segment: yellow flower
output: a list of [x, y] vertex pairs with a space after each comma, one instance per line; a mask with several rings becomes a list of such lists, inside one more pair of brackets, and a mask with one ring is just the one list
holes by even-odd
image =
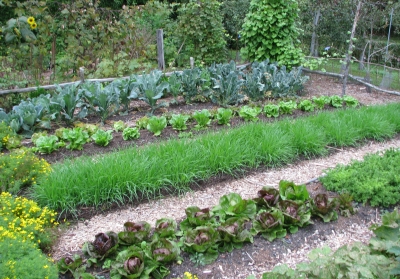
[[34, 17], [29, 17], [27, 20], [27, 21], [31, 26], [34, 22], [35, 24], [35, 20]]
[[36, 22], [32, 22], [34, 23], [30, 24], [31, 29], [33, 30], [37, 28], [37, 26]]

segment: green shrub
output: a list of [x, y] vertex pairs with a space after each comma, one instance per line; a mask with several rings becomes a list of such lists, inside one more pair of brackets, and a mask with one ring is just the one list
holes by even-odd
[[15, 194], [19, 192], [21, 188], [30, 186], [36, 184], [37, 179], [42, 176], [46, 176], [51, 170], [50, 166], [44, 159], [40, 159], [35, 156], [32, 152], [26, 150], [18, 149], [6, 154], [0, 154], [0, 192], [7, 191]]

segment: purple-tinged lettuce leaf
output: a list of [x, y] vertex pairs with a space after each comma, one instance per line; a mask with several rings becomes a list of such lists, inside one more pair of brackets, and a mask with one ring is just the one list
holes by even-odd
[[143, 241], [148, 239], [150, 234], [151, 226], [150, 224], [144, 221], [140, 222], [128, 222], [124, 223], [124, 231], [119, 233], [118, 232], [119, 241], [120, 239], [120, 244], [125, 245], [131, 245], [140, 243]]
[[69, 271], [72, 273], [83, 264], [83, 260], [80, 255], [75, 254], [72, 258], [70, 257], [66, 257], [59, 260], [57, 264], [59, 272], [63, 274], [64, 274]]
[[209, 224], [213, 224], [215, 223], [215, 219], [213, 217], [209, 208], [200, 209], [200, 208], [196, 206], [192, 206], [187, 208], [186, 208], [185, 212], [187, 216], [187, 218], [183, 220], [180, 224], [180, 228], [182, 231], [186, 231], [186, 230], [195, 228], [199, 226], [204, 226]]
[[244, 242], [253, 242], [253, 236], [250, 232], [246, 227], [245, 219], [235, 218], [229, 218], [226, 222], [220, 225], [217, 229], [219, 233], [220, 237], [220, 244], [218, 248], [220, 252], [230, 252], [234, 249], [238, 249], [242, 247]]
[[115, 252], [116, 252], [119, 243], [117, 234], [111, 231], [104, 233], [100, 233], [95, 236], [95, 240], [92, 242], [86, 242], [83, 247], [82, 249], [84, 253], [89, 255], [92, 258], [99, 259], [101, 260]]
[[270, 187], [263, 187], [262, 190], [258, 191], [257, 196], [258, 197], [253, 199], [257, 204], [260, 207], [267, 208], [271, 208], [276, 207], [276, 206], [280, 199], [280, 195], [278, 190], [274, 188]]
[[287, 227], [291, 233], [297, 232], [299, 227], [302, 227], [312, 223], [311, 219], [311, 213], [309, 208], [303, 203], [299, 201], [283, 200], [278, 203], [278, 207], [282, 212], [284, 216], [284, 227]]
[[164, 218], [157, 220], [155, 224], [155, 232], [153, 238], [156, 236], [160, 238], [166, 238], [170, 237], [175, 238], [175, 234], [177, 229], [177, 224], [175, 220], [173, 219], [167, 218]]
[[219, 222], [224, 222], [228, 219], [233, 217], [242, 218], [249, 220], [253, 219], [256, 214], [256, 203], [252, 200], [246, 200], [242, 199], [240, 195], [236, 193], [231, 193], [221, 197], [218, 205], [217, 205], [211, 210], [215, 215], [219, 217]]
[[180, 249], [177, 243], [173, 241], [169, 240], [165, 238], [161, 238], [156, 241], [152, 242], [151, 247], [152, 255], [153, 259], [159, 262], [164, 263], [169, 263], [176, 260], [179, 257], [180, 253]]
[[324, 222], [328, 222], [336, 220], [338, 216], [336, 209], [338, 205], [337, 199], [333, 198], [328, 198], [327, 194], [321, 193], [315, 196], [310, 202], [311, 207], [311, 211], [313, 215], [318, 216], [322, 218]]
[[284, 216], [282, 212], [278, 209], [274, 209], [268, 212], [266, 211], [260, 211], [253, 222], [253, 227], [252, 231], [254, 235], [255, 234], [261, 233], [264, 238], [271, 242], [277, 238], [282, 238], [286, 236], [287, 232], [285, 228], [283, 228], [284, 220]]
[[282, 200], [290, 200], [301, 201], [306, 202], [309, 198], [309, 194], [305, 185], [297, 185], [292, 182], [283, 180], [279, 182], [279, 189], [280, 195]]

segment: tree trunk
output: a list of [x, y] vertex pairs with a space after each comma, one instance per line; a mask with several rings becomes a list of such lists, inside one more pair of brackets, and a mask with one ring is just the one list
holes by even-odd
[[357, 24], [360, 16], [360, 12], [362, 4], [361, 0], [358, 3], [357, 8], [354, 19], [351, 33], [350, 37], [349, 46], [346, 56], [345, 61], [345, 65], [343, 71], [343, 78], [342, 93], [342, 97], [346, 94], [347, 82], [349, 71], [350, 62], [353, 50], [353, 41], [356, 29]]
[[314, 56], [317, 57], [318, 55], [318, 40], [316, 31], [318, 24], [319, 19], [321, 15], [320, 10], [321, 9], [318, 9], [315, 14], [314, 17], [313, 25], [313, 29], [311, 41], [310, 52], [310, 56]]

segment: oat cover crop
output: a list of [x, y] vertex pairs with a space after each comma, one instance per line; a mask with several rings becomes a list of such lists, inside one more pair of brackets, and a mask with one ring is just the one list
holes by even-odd
[[[157, 197], [166, 191], [181, 192], [187, 191], [190, 184], [221, 173], [238, 174], [244, 168], [255, 168], [261, 165], [270, 166], [283, 165], [294, 160], [300, 156], [312, 157], [326, 154], [326, 145], [345, 146], [358, 144], [367, 139], [384, 139], [393, 136], [400, 131], [400, 104], [392, 104], [384, 106], [364, 107], [360, 109], [349, 109], [332, 112], [324, 112], [297, 120], [286, 120], [282, 122], [266, 123], [250, 123], [237, 128], [214, 132], [210, 132], [193, 139], [170, 140], [138, 148], [132, 148], [101, 156], [77, 158], [53, 165], [53, 170], [46, 179], [33, 186], [32, 193], [35, 199], [41, 204], [57, 210], [73, 212], [80, 206], [98, 206], [115, 202], [121, 204], [138, 199]], [[298, 130], [307, 126], [307, 132], [301, 134]], [[338, 127], [338, 123], [344, 124]], [[289, 130], [288, 121], [291, 125]]]
[[400, 149], [388, 149], [383, 155], [378, 153], [365, 156], [363, 161], [353, 161], [349, 166], [340, 165], [328, 172], [326, 176], [321, 178], [321, 181], [328, 190], [338, 192], [347, 191], [353, 196], [354, 200], [365, 203], [369, 202], [373, 206], [389, 206], [398, 204], [400, 199]]

